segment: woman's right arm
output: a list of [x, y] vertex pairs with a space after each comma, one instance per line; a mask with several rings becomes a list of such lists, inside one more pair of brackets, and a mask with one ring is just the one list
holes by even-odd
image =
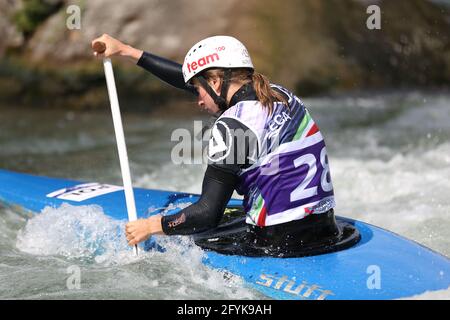
[[195, 203], [183, 209], [176, 214], [163, 216], [161, 220], [161, 228], [165, 235], [185, 235], [197, 233], [215, 228], [219, 223], [222, 217], [227, 204], [231, 198], [238, 180], [237, 175], [231, 172], [216, 168], [213, 166], [209, 165], [205, 173], [202, 186], [202, 192], [199, 200]]
[[182, 65], [173, 61], [163, 58], [125, 44], [118, 40], [104, 33], [102, 36], [93, 40], [92, 45], [96, 42], [103, 42], [106, 47], [105, 53], [94, 52], [94, 55], [101, 58], [115, 56], [123, 57], [129, 60], [153, 74], [165, 82], [179, 89], [185, 90], [195, 95], [197, 94], [197, 90], [191, 85], [185, 84], [182, 72]]

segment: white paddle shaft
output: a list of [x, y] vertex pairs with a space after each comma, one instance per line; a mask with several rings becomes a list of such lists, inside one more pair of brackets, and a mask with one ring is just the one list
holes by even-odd
[[[108, 58], [104, 58], [103, 62], [109, 98], [110, 102], [117, 145], [123, 182], [124, 190], [129, 221], [133, 221], [137, 220], [136, 208], [130, 173], [128, 157], [123, 128], [120, 111], [119, 103], [111, 60]], [[137, 255], [137, 246], [135, 246], [135, 252]]]

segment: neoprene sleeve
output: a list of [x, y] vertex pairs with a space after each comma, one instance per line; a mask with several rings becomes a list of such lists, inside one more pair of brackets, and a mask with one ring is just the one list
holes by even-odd
[[175, 214], [162, 217], [162, 229], [166, 235], [186, 235], [204, 231], [215, 227], [219, 224], [226, 206], [232, 195], [237, 182], [237, 177], [235, 174], [221, 170], [209, 165], [206, 170], [203, 182], [201, 195], [199, 200], [195, 203]]
[[156, 76], [165, 82], [179, 89], [185, 90], [197, 96], [197, 91], [193, 85], [185, 84], [182, 72], [182, 65], [173, 61], [157, 56], [147, 52], [144, 52], [138, 61], [137, 65], [143, 68]]

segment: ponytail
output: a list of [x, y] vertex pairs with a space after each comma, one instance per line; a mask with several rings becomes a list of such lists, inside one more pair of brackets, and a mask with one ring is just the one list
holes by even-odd
[[275, 102], [281, 102], [289, 108], [288, 100], [284, 95], [279, 92], [275, 91], [270, 85], [269, 79], [265, 76], [259, 73], [254, 72], [252, 76], [253, 85], [257, 96], [259, 100], [264, 107], [268, 108], [269, 114], [273, 113], [273, 106]]

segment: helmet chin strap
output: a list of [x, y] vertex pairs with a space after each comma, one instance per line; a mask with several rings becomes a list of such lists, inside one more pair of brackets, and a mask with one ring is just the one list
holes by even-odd
[[198, 79], [203, 88], [204, 88], [218, 106], [221, 111], [225, 111], [229, 107], [227, 101], [227, 95], [230, 83], [231, 77], [231, 73], [232, 73], [231, 69], [225, 69], [224, 74], [221, 90], [220, 96], [217, 95], [214, 89], [210, 86], [205, 78], [201, 75], [198, 76]]

